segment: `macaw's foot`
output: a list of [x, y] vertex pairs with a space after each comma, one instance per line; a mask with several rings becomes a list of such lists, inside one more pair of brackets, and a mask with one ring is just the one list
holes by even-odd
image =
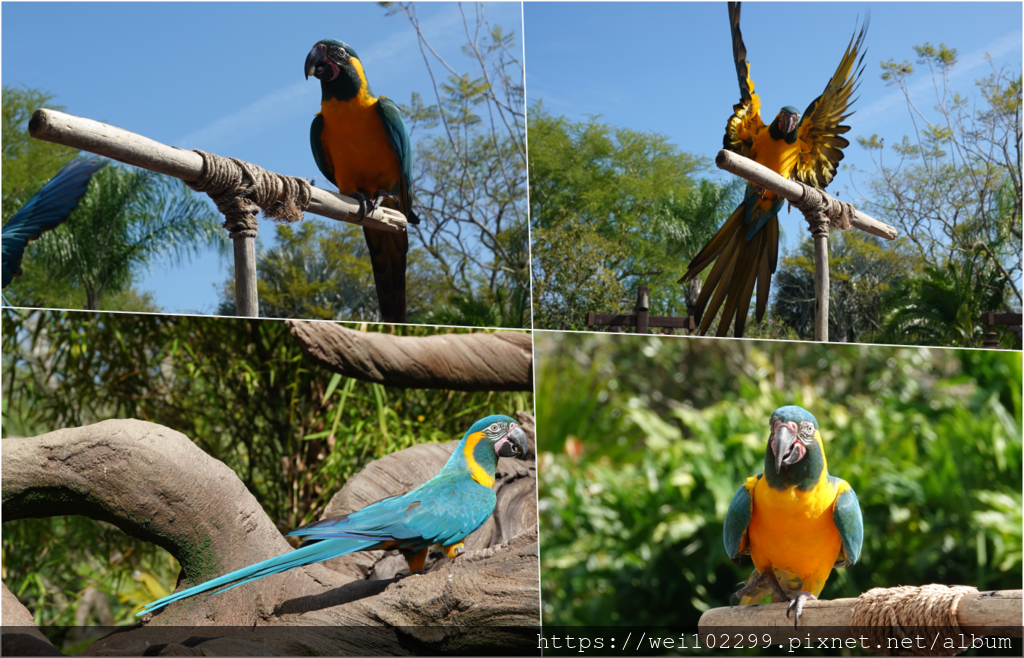
[[444, 547], [447, 557], [453, 560], [460, 555], [465, 554], [464, 542], [459, 542], [459, 543], [449, 546]]
[[809, 592], [801, 591], [792, 600], [787, 610], [787, 617], [788, 619], [792, 610], [794, 613], [794, 629], [798, 626], [799, 619], [802, 613], [804, 605], [807, 600], [817, 600], [815, 596]]
[[360, 221], [377, 209], [379, 209], [385, 199], [398, 202], [399, 198], [395, 195], [384, 190], [377, 190], [372, 197], [361, 191], [358, 191], [350, 195], [359, 202]]
[[396, 195], [384, 190], [377, 190], [373, 195], [373, 202], [372, 206], [374, 210], [378, 209], [382, 204], [385, 199], [398, 203], [400, 198]]

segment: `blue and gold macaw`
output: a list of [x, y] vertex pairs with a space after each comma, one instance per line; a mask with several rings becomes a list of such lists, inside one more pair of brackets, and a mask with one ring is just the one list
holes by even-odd
[[[322, 174], [338, 188], [340, 193], [358, 199], [363, 216], [384, 203], [401, 211], [412, 225], [421, 221], [412, 211], [412, 148], [409, 135], [397, 105], [385, 97], [374, 97], [369, 87], [361, 62], [352, 47], [338, 40], [326, 39], [316, 43], [306, 58], [304, 68], [307, 79], [311, 75], [320, 80], [322, 93], [321, 109], [312, 122], [310, 137], [314, 159]], [[370, 254], [381, 317], [384, 322], [406, 322], [406, 268], [409, 234], [383, 231], [363, 227]]]
[[498, 457], [525, 458], [528, 448], [527, 435], [512, 418], [502, 415], [492, 415], [477, 421], [467, 432], [444, 467], [431, 479], [407, 493], [381, 500], [351, 514], [325, 519], [298, 528], [287, 534], [305, 538], [300, 548], [187, 589], [146, 605], [137, 617], [179, 600], [205, 592], [218, 593], [270, 575], [359, 551], [399, 549], [408, 562], [411, 574], [422, 571], [430, 546], [440, 544], [451, 560], [464, 552], [464, 539], [484, 524], [494, 511], [497, 497], [493, 488]]
[[[842, 135], [851, 128], [840, 123], [850, 116], [851, 98], [863, 69], [863, 51], [867, 22], [851, 40], [839, 65], [822, 94], [808, 106], [802, 117], [794, 106], [784, 106], [767, 127], [761, 119], [759, 95], [755, 93], [740, 27], [740, 3], [728, 3], [734, 58], [741, 96], [727, 122], [723, 147], [757, 162], [786, 177], [824, 190], [831, 181], [849, 143]], [[691, 262], [680, 283], [693, 279], [715, 261], [697, 301], [695, 315], [700, 321], [699, 332], [704, 335], [725, 303], [716, 335], [724, 337], [734, 321], [734, 337], [742, 337], [753, 290], [757, 290], [755, 315], [758, 323], [763, 319], [769, 295], [771, 277], [777, 267], [779, 236], [778, 214], [785, 200], [748, 182], [744, 199], [715, 235]]]
[[94, 173], [106, 165], [107, 161], [94, 157], [76, 159], [66, 165], [29, 200], [2, 228], [2, 288], [6, 288], [16, 276], [21, 274], [21, 261], [28, 242], [37, 238], [45, 231], [53, 229], [68, 218], [86, 192], [89, 183]]
[[798, 406], [784, 406], [773, 412], [769, 422], [770, 433], [766, 450], [764, 473], [749, 477], [733, 497], [727, 512], [723, 531], [725, 547], [730, 558], [738, 564], [740, 556], [750, 554], [755, 568], [744, 587], [734, 594], [743, 605], [758, 604], [771, 594], [773, 601], [791, 601], [786, 613], [795, 612], [794, 624], [798, 623], [805, 600], [817, 598], [834, 567], [854, 565], [860, 557], [863, 539], [863, 520], [856, 494], [846, 481], [829, 475], [818, 423], [810, 413]]

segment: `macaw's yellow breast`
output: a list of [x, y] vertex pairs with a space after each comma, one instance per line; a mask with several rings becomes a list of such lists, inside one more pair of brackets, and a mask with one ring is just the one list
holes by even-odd
[[[796, 165], [799, 154], [799, 140], [792, 144], [788, 144], [783, 140], [776, 140], [771, 138], [769, 130], [766, 126], [754, 139], [749, 156], [750, 158], [789, 179]], [[771, 194], [771, 198], [775, 198], [775, 194], [767, 191], [766, 196]]]
[[841, 550], [841, 540], [833, 520], [833, 507], [838, 492], [827, 480], [827, 471], [823, 471], [822, 476], [814, 490], [803, 492], [794, 487], [781, 491], [770, 488], [765, 478], [756, 483], [753, 493], [753, 510], [748, 532], [751, 557], [758, 572], [768, 568], [781, 569], [797, 575], [803, 582], [803, 589], [817, 596], [823, 587]]
[[348, 195], [361, 190], [371, 195], [379, 189], [395, 193], [399, 191], [401, 180], [401, 172], [399, 160], [391, 146], [381, 118], [376, 107], [378, 100], [362, 92], [357, 98], [347, 101], [330, 100], [321, 102], [321, 112], [324, 122], [321, 138], [327, 159], [333, 171], [340, 193]]

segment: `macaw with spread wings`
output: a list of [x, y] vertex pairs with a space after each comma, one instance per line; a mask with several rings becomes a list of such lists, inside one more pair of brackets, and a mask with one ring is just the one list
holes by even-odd
[[[830, 183], [849, 143], [843, 136], [851, 127], [840, 124], [850, 116], [851, 98], [862, 72], [867, 21], [852, 38], [838, 67], [822, 94], [809, 105], [802, 116], [794, 106], [784, 106], [769, 124], [762, 122], [759, 96], [755, 92], [740, 28], [740, 3], [728, 3], [734, 57], [741, 97], [727, 123], [723, 147], [757, 162], [788, 178], [822, 189]], [[748, 182], [744, 199], [715, 235], [690, 264], [680, 283], [693, 279], [714, 262], [697, 302], [695, 315], [700, 321], [699, 332], [704, 335], [725, 303], [716, 335], [723, 337], [734, 322], [734, 337], [742, 337], [753, 292], [756, 286], [756, 320], [761, 322], [767, 305], [771, 278], [777, 267], [779, 235], [778, 214], [785, 199]]]

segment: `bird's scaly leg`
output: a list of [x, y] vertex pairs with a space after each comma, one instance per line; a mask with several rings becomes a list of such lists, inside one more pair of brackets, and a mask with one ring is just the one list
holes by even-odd
[[790, 601], [789, 595], [783, 590], [776, 577], [773, 568], [768, 568], [765, 572], [766, 574], [765, 579], [768, 584], [776, 596], [778, 596], [782, 602]]
[[403, 556], [408, 563], [410, 575], [425, 573], [424, 565], [429, 551], [429, 546], [416, 551], [402, 551]]
[[800, 591], [793, 599], [787, 609], [787, 619], [790, 615], [790, 611], [794, 611], [794, 628], [797, 628], [799, 620], [803, 610], [804, 604], [807, 600], [817, 600], [815, 596], [809, 592], [804, 591]]

